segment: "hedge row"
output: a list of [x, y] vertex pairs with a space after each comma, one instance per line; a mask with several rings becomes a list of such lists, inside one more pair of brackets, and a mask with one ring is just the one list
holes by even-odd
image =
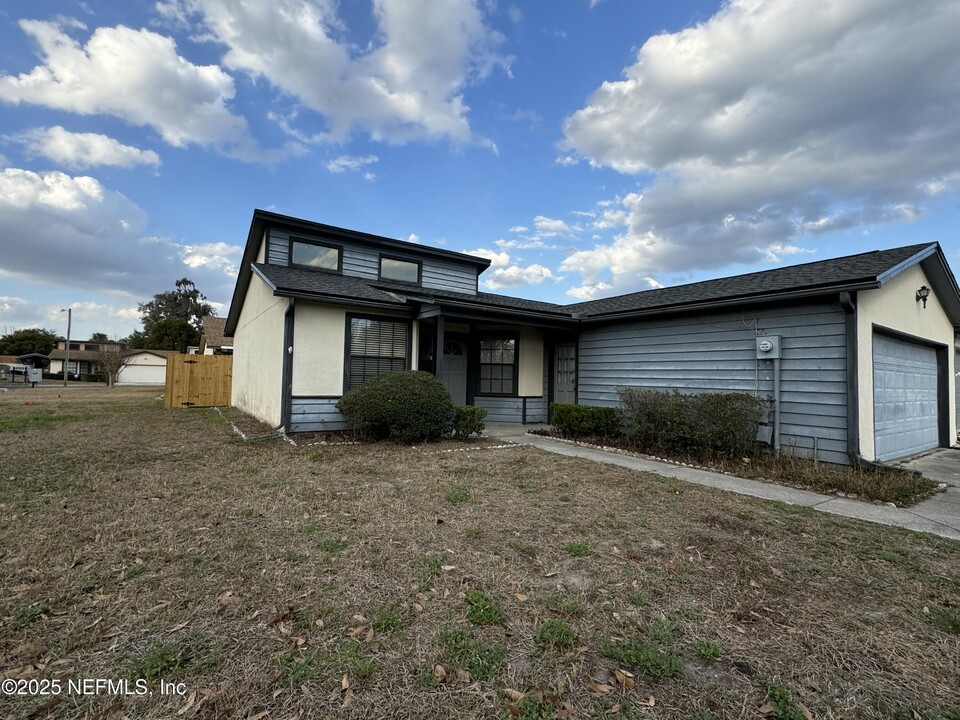
[[688, 394], [638, 388], [626, 388], [619, 391], [620, 408], [593, 407], [565, 404], [553, 404], [553, 428], [564, 437], [594, 437], [603, 438], [620, 437], [624, 443], [642, 450], [711, 457], [736, 457], [754, 452], [758, 424], [763, 409], [761, 401], [746, 393], [718, 393]]

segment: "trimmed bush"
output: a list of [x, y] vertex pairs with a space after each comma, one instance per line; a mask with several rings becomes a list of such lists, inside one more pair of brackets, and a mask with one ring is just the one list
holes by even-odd
[[585, 406], [570, 404], [553, 404], [553, 426], [555, 430], [565, 437], [609, 437], [619, 435], [621, 431], [622, 419], [620, 411], [615, 408]]
[[355, 430], [367, 437], [376, 439], [389, 438], [406, 443], [437, 439], [450, 434], [453, 429], [454, 409], [449, 393], [440, 380], [427, 372], [417, 371], [399, 371], [384, 374], [371, 379], [346, 393], [337, 404], [337, 408], [353, 425]]
[[454, 429], [454, 434], [459, 439], [466, 439], [472, 434], [481, 435], [485, 427], [484, 419], [487, 414], [487, 410], [483, 408], [471, 406], [458, 406], [455, 408]]
[[763, 409], [761, 401], [747, 393], [707, 393], [691, 395], [639, 388], [623, 388], [619, 392], [624, 421], [624, 432], [629, 441], [639, 449], [712, 457], [737, 457], [752, 453], [756, 447], [757, 426]]

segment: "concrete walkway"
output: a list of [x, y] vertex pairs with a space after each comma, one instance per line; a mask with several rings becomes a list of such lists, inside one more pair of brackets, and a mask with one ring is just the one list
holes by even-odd
[[653, 473], [740, 494], [797, 505], [809, 506], [815, 510], [841, 516], [928, 533], [960, 541], [960, 450], [956, 451], [957, 473], [957, 494], [941, 493], [911, 508], [899, 508], [844, 498], [753, 480], [575, 445], [540, 436], [526, 434], [528, 430], [542, 426], [488, 423], [485, 434], [505, 441], [531, 445], [546, 451], [567, 456], [578, 457], [631, 469]]

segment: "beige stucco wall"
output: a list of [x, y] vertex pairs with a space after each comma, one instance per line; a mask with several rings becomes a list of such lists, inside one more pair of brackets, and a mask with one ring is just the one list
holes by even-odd
[[274, 297], [270, 289], [255, 272], [251, 277], [249, 286], [238, 321], [234, 343], [232, 393], [232, 404], [272, 426], [280, 425], [281, 420], [284, 315], [288, 302], [286, 298]]
[[542, 331], [532, 328], [525, 328], [520, 331], [519, 346], [520, 354], [519, 363], [518, 396], [541, 396], [543, 392], [543, 338]]
[[[294, 396], [341, 395], [343, 391], [344, 351], [347, 312], [357, 312], [356, 308], [298, 301], [295, 308], [292, 392]], [[412, 332], [412, 369], [417, 369], [417, 357], [418, 324], [414, 320]], [[375, 311], [366, 313], [372, 316], [394, 316], [388, 312]]]
[[949, 408], [950, 438], [956, 437], [954, 354], [954, 329], [932, 289], [925, 309], [922, 302], [915, 301], [916, 290], [922, 285], [931, 285], [921, 267], [917, 265], [905, 271], [880, 288], [859, 292], [857, 297], [859, 428], [861, 456], [871, 460], [875, 460], [873, 376], [873, 325], [879, 326], [942, 344], [948, 347]]

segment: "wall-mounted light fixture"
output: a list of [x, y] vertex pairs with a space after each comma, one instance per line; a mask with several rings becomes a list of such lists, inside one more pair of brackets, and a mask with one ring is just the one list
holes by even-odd
[[924, 285], [917, 290], [916, 297], [916, 302], [923, 301], [923, 307], [926, 308], [927, 300], [929, 296], [930, 292], [929, 288]]

